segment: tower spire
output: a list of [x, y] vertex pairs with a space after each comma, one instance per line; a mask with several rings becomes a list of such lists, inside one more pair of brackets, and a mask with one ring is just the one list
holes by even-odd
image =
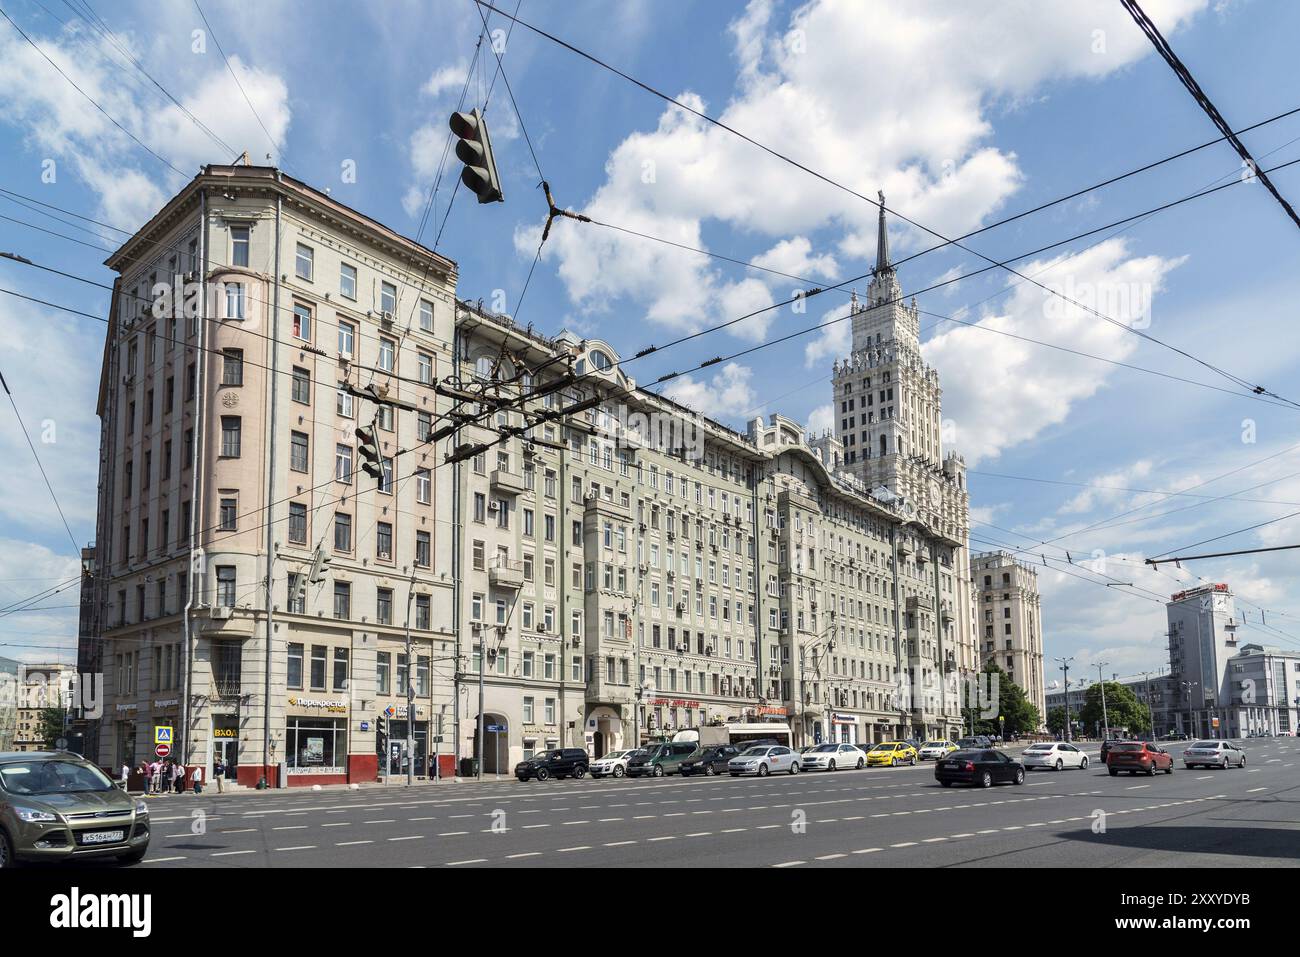
[[876, 273], [892, 272], [893, 268], [890, 261], [885, 214], [885, 199], [883, 191], [878, 191], [879, 205], [878, 238], [876, 269]]

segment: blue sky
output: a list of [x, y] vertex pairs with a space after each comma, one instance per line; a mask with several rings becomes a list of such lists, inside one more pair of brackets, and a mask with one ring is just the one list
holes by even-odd
[[[890, 206], [948, 236], [964, 232], [1217, 136], [1216, 132], [1118, 3], [667, 2], [523, 3], [520, 16], [868, 196], [883, 188]], [[925, 351], [944, 381], [945, 444], [963, 452], [971, 469], [975, 548], [1005, 543], [1048, 558], [1039, 564], [1047, 654], [1126, 673], [1164, 664], [1164, 609], [1153, 598], [1205, 578], [1229, 582], [1249, 602], [1247, 640], [1300, 648], [1296, 561], [1285, 552], [1150, 571], [1141, 558], [1300, 510], [1299, 412], [1085, 359], [995, 333], [1028, 337], [1231, 389], [1216, 373], [996, 271], [922, 295], [920, 308], [976, 327], [923, 316]], [[270, 151], [291, 174], [414, 236], [482, 23], [471, 0], [374, 4], [202, 3], [210, 23], [271, 137], [254, 118], [189, 0], [95, 5], [118, 42], [223, 140], [259, 161]], [[874, 260], [876, 209], [698, 121], [525, 29], [518, 27], [504, 45], [505, 71], [541, 166], [559, 202], [609, 222], [826, 283], [865, 272]], [[545, 210], [536, 169], [501, 81], [487, 104], [507, 202], [483, 207], [457, 196], [438, 249], [460, 263], [460, 296], [494, 302], [548, 333], [564, 327], [608, 340], [626, 354], [789, 297], [798, 283], [586, 225], [559, 222], [519, 306]], [[1293, 312], [1300, 292], [1297, 230], [1260, 184], [1248, 182], [1017, 266], [1073, 296], [1104, 295], [1110, 315], [1291, 399], [1300, 395]], [[184, 181], [119, 132], [3, 22], [0, 26], [0, 187], [130, 229]], [[0, 309], [4, 372], [78, 539], [93, 539], [97, 422], [94, 411], [103, 325], [5, 297]], [[1300, 7], [1262, 0], [1153, 0], [1143, 5], [1234, 127], [1300, 106], [1290, 40], [1300, 32]], [[5, 0], [0, 6], [120, 123], [183, 171], [228, 159], [66, 3]], [[674, 382], [671, 393], [735, 427], [772, 410], [827, 428], [830, 362], [847, 351], [843, 324]], [[1013, 256], [1240, 176], [1241, 160], [1225, 143], [972, 239], [968, 245], [995, 260]], [[0, 411], [0, 606], [76, 575], [73, 551], [9, 408]], [[845, 313], [846, 296], [827, 292], [799, 314], [786, 307], [627, 367], [642, 383]], [[51, 609], [0, 618], [0, 655], [32, 659], [73, 646], [75, 591], [44, 600]], [[103, 253], [0, 218], [0, 247], [108, 283]], [[107, 292], [0, 262], [0, 285], [104, 316]], [[950, 248], [918, 258], [900, 271], [905, 291], [981, 267], [979, 258]], [[1300, 158], [1300, 115], [1244, 136], [1265, 167]], [[1300, 522], [1291, 518], [1215, 544], [1243, 549], [1300, 541]], [[0, 213], [104, 245], [115, 235], [90, 236], [0, 198]], [[890, 236], [896, 258], [933, 243], [896, 221]], [[479, 102], [496, 65], [485, 45], [469, 98]], [[432, 244], [452, 191], [450, 170], [423, 239]], [[1275, 175], [1281, 191], [1300, 203], [1299, 166]], [[1115, 290], [1150, 294], [1150, 310], [1126, 310]], [[1237, 468], [1237, 473], [1169, 499], [1140, 490], [1186, 490]]]

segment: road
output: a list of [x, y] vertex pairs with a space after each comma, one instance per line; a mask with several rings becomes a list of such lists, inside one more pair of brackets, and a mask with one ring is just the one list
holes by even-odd
[[1245, 770], [1178, 770], [1172, 775], [1110, 777], [1093, 752], [1088, 770], [1031, 772], [1023, 786], [1003, 785], [990, 789], [942, 788], [933, 779], [933, 765], [741, 778], [487, 782], [348, 790], [255, 792], [151, 798], [154, 839], [141, 867], [409, 867], [634, 866], [638, 867], [1067, 866], [1083, 867], [1296, 866], [1300, 861], [1300, 740], [1280, 739], [1249, 745]]

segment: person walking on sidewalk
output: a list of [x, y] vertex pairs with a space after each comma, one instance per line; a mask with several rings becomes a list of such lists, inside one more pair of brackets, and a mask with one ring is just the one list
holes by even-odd
[[224, 780], [226, 769], [223, 761], [220, 757], [216, 757], [214, 764], [214, 778], [216, 785], [218, 794], [224, 793]]
[[203, 779], [204, 769], [202, 765], [196, 765], [192, 773], [193, 792], [197, 795], [202, 793]]
[[128, 787], [130, 773], [131, 769], [129, 763], [123, 762], [120, 771], [120, 784], [123, 791], [126, 791]]

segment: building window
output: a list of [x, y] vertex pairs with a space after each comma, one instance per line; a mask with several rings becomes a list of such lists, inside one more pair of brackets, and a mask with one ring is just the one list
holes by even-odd
[[292, 378], [292, 391], [291, 396], [293, 401], [304, 404], [310, 404], [310, 371], [301, 367], [293, 367]]
[[392, 524], [387, 522], [378, 522], [376, 528], [376, 554], [378, 559], [387, 561], [392, 559]]
[[424, 504], [430, 504], [431, 500], [431, 474], [429, 469], [418, 469], [415, 474], [416, 482], [416, 492], [417, 502]]
[[216, 571], [217, 590], [216, 597], [216, 605], [223, 607], [233, 607], [235, 603], [236, 575], [236, 570], [234, 566], [217, 566]]
[[433, 380], [433, 357], [425, 353], [418, 353], [418, 375], [419, 381], [423, 384], [432, 384]]
[[223, 496], [220, 500], [219, 513], [219, 530], [224, 531], [235, 531], [237, 527], [237, 499]]
[[300, 643], [289, 643], [288, 647], [287, 670], [287, 686], [292, 689], [302, 689], [303, 683], [304, 645]]
[[378, 491], [384, 494], [393, 494], [394, 470], [394, 461], [392, 457], [383, 457], [381, 460], [381, 473], [378, 484]]
[[309, 446], [309, 439], [306, 433], [291, 431], [291, 444], [290, 467], [292, 471], [308, 472]]
[[430, 627], [430, 613], [431, 607], [430, 596], [426, 595], [417, 595], [415, 599], [415, 609], [416, 613], [415, 628], [427, 631]]
[[228, 458], [238, 458], [241, 453], [241, 418], [237, 416], [222, 416], [221, 421], [222, 433], [221, 456]]
[[223, 363], [222, 386], [241, 386], [243, 382], [243, 351], [238, 349], [223, 349]]
[[355, 266], [343, 262], [340, 266], [340, 295], [351, 300], [356, 300], [357, 270]]
[[293, 544], [306, 544], [307, 539], [306, 516], [306, 505], [302, 503], [290, 503], [289, 508], [288, 541]]
[[298, 242], [296, 249], [296, 255], [295, 274], [298, 278], [311, 281], [313, 277], [314, 263], [314, 251], [311, 247]]
[[246, 226], [230, 226], [230, 234], [232, 247], [231, 254], [231, 262], [233, 266], [245, 267], [249, 266], [250, 227]]
[[386, 695], [391, 692], [391, 652], [379, 652], [377, 656], [376, 668], [377, 694]]
[[226, 305], [225, 318], [235, 320], [243, 320], [245, 316], [245, 300], [243, 283], [229, 282], [225, 284], [225, 301]]
[[338, 349], [340, 353], [347, 356], [351, 356], [354, 352], [355, 334], [355, 328], [352, 324], [345, 322], [338, 322]]
[[379, 341], [378, 364], [378, 368], [384, 371], [393, 371], [395, 367], [395, 357], [396, 343], [394, 340], [384, 337], [380, 337]]
[[379, 588], [377, 591], [377, 596], [376, 619], [379, 624], [392, 625], [392, 610], [393, 590], [385, 588]]
[[429, 332], [433, 332], [433, 306], [431, 302], [421, 300], [419, 304], [419, 324], [422, 331]]
[[416, 536], [416, 545], [415, 564], [420, 567], [430, 567], [431, 549], [431, 540], [430, 533], [426, 531], [417, 531]]
[[292, 332], [294, 337], [305, 342], [311, 342], [311, 327], [312, 317], [310, 308], [300, 304], [295, 304], [293, 312], [293, 323]]
[[350, 618], [350, 599], [351, 595], [350, 582], [334, 582], [334, 618], [346, 620]]
[[334, 650], [333, 671], [333, 689], [341, 691], [348, 689], [349, 657], [349, 649], [337, 646]]
[[336, 447], [336, 464], [335, 477], [337, 481], [347, 484], [351, 484], [353, 448], [350, 446], [339, 443]]
[[396, 312], [396, 304], [397, 290], [394, 284], [387, 282], [381, 282], [381, 299], [380, 306], [381, 312], [392, 314]]
[[350, 514], [336, 513], [334, 528], [334, 547], [336, 551], [347, 552], [352, 551], [352, 518]]

